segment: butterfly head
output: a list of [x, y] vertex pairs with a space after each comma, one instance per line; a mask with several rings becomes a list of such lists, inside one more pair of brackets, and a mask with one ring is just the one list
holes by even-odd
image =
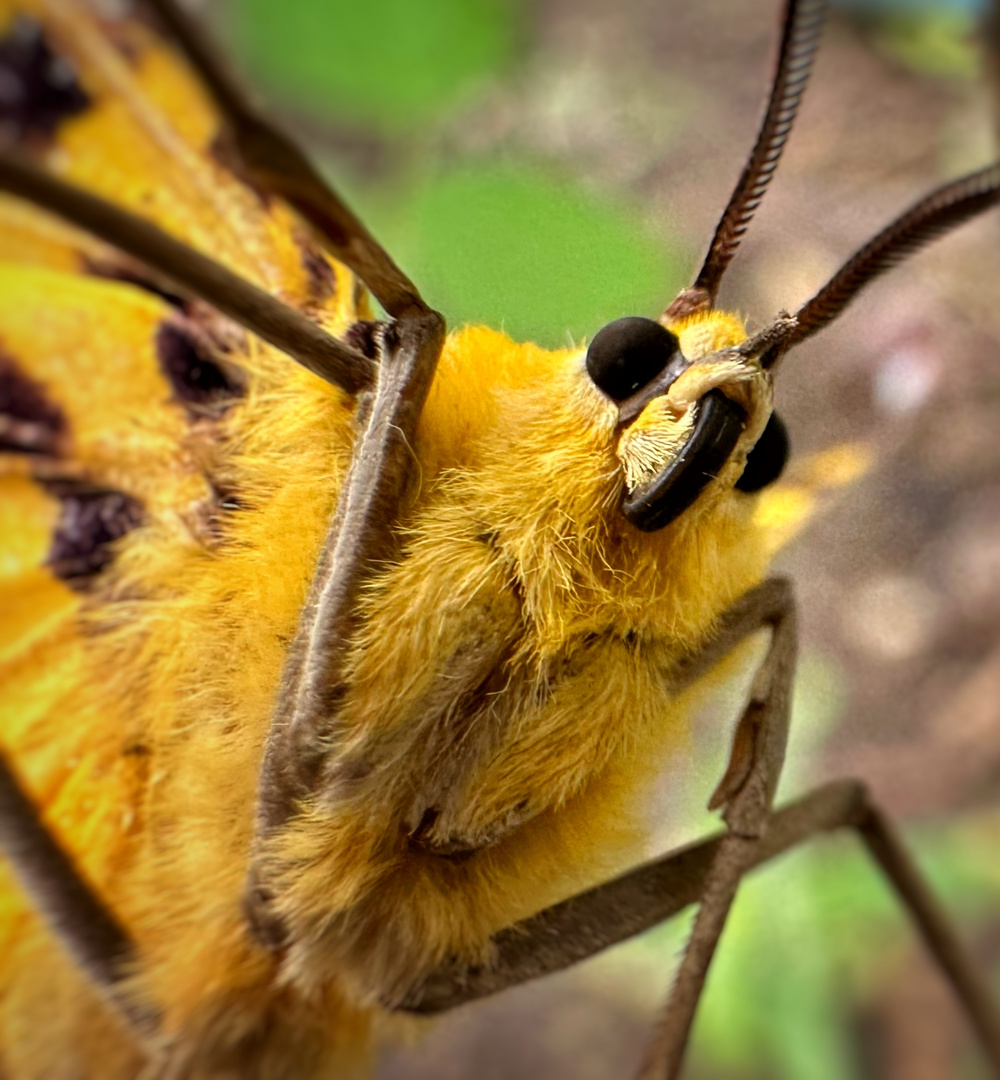
[[692, 507], [704, 511], [734, 488], [746, 495], [759, 490], [780, 476], [789, 449], [783, 425], [772, 412], [772, 375], [737, 348], [747, 339], [743, 323], [736, 315], [704, 309], [660, 322], [638, 317], [621, 318], [605, 326], [591, 341], [586, 354], [586, 370], [593, 384], [616, 407], [617, 452], [625, 491], [620, 512], [637, 529], [653, 533], [673, 523]]

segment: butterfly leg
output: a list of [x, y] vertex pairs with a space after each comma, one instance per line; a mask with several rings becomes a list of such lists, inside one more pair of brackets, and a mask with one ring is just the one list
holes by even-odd
[[[678, 691], [697, 681], [748, 635], [770, 626], [772, 633], [771, 647], [754, 680], [749, 703], [739, 721], [728, 768], [711, 801], [712, 807], [722, 807], [729, 831], [710, 847], [710, 863], [699, 867], [699, 914], [674, 987], [666, 1016], [650, 1055], [650, 1069], [668, 1055], [675, 1062], [673, 1076], [679, 1065], [709, 963], [742, 874], [757, 861], [759, 841], [764, 832], [784, 756], [796, 645], [794, 602], [789, 582], [773, 578], [746, 595], [726, 613], [712, 641], [673, 675]], [[601, 906], [600, 890], [585, 895]], [[585, 922], [590, 922], [587, 912], [581, 908]], [[573, 902], [588, 905], [582, 896]]]
[[[704, 977], [740, 877], [750, 869], [822, 833], [845, 828], [854, 829], [897, 892], [923, 940], [957, 994], [996, 1074], [1000, 1077], [1000, 1021], [988, 987], [910, 855], [861, 782], [850, 780], [829, 784], [772, 814], [769, 808], [784, 751], [794, 651], [794, 625], [791, 592], [786, 582], [770, 581], [741, 600], [726, 616], [715, 639], [689, 665], [682, 682], [692, 683], [749, 634], [767, 626], [773, 627], [771, 649], [754, 681], [750, 701], [738, 725], [730, 762], [712, 803], [725, 806], [728, 831], [671, 854], [541, 912], [497, 934], [493, 962], [487, 967], [444, 966], [403, 1001], [403, 1009], [432, 1014], [565, 968], [661, 923], [694, 902], [702, 905], [666, 1014], [646, 1061], [644, 1077], [677, 1076]], [[676, 1007], [681, 1015], [675, 1022], [669, 1012]]]
[[338, 195], [333, 191], [298, 146], [255, 108], [205, 34], [175, 0], [145, 0], [206, 85], [226, 123], [225, 145], [251, 184], [285, 198], [314, 229], [319, 240], [335, 258], [344, 263], [362, 279], [388, 313], [397, 319], [428, 314], [429, 309], [413, 284]]
[[371, 385], [375, 375], [372, 363], [362, 354], [330, 335], [308, 318], [237, 275], [219, 263], [161, 230], [158, 226], [47, 172], [15, 152], [0, 151], [0, 191], [22, 198], [103, 239], [149, 267], [184, 293], [199, 297], [273, 345], [322, 378], [353, 393]]
[[794, 600], [788, 582], [775, 578], [747, 596], [730, 615], [718, 638], [769, 626], [773, 632], [769, 650], [754, 679], [748, 704], [738, 722], [728, 767], [709, 803], [711, 809], [721, 808], [727, 831], [720, 841], [705, 879], [696, 919], [668, 1001], [639, 1075], [645, 1080], [678, 1076], [709, 966], [743, 874], [753, 865], [756, 848], [766, 829], [786, 747], [797, 642]]
[[[719, 833], [669, 854], [542, 911], [501, 931], [493, 938], [493, 957], [487, 966], [465, 966], [453, 961], [432, 974], [402, 1001], [400, 1008], [420, 1014], [435, 1014], [563, 970], [659, 925], [699, 901], [712, 863], [724, 833]], [[755, 853], [753, 866], [759, 866], [818, 834], [856, 825], [867, 797], [859, 781], [839, 781], [821, 787], [776, 812]]]
[[72, 859], [47, 829], [4, 756], [0, 752], [0, 849], [23, 887], [56, 936], [107, 1001], [140, 1041], [150, 1034], [153, 1017], [139, 1010], [119, 993], [120, 982], [134, 953], [134, 946], [128, 935], [80, 873]]
[[[434, 312], [388, 324], [382, 333], [376, 391], [359, 402], [359, 437], [285, 669], [264, 754], [258, 802], [258, 857], [266, 836], [293, 817], [298, 803], [315, 792], [329, 739], [336, 728], [339, 701], [345, 689], [343, 665], [354, 629], [357, 598], [375, 566], [392, 551], [396, 518], [411, 472], [416, 426], [444, 340], [444, 321]], [[255, 859], [251, 867], [247, 903], [248, 915], [260, 939], [275, 947], [280, 944], [284, 931], [269, 912], [269, 894]]]
[[[680, 1074], [684, 1052], [709, 966], [742, 875], [754, 865], [756, 849], [769, 828], [773, 801], [786, 749], [796, 652], [795, 602], [788, 583], [775, 579], [754, 590], [729, 612], [719, 634], [705, 657], [695, 658], [699, 674], [721, 649], [729, 650], [744, 635], [769, 624], [772, 629], [771, 646], [754, 679], [748, 704], [738, 723], [727, 770], [710, 801], [710, 808], [721, 808], [727, 828], [706, 874], [695, 923], [664, 1013], [640, 1073], [641, 1080], [672, 1080]], [[853, 825], [872, 856], [893, 885], [945, 975], [950, 979], [996, 1073], [1000, 1077], [1000, 1019], [988, 988], [888, 819], [862, 789], [865, 798]]]

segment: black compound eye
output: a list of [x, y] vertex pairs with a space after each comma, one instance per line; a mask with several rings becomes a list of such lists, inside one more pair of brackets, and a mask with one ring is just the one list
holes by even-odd
[[678, 338], [660, 324], [650, 319], [639, 317], [624, 317], [607, 324], [595, 336], [589, 346], [586, 357], [588, 374], [596, 386], [613, 400], [620, 402], [630, 397], [660, 374], [679, 349]]
[[777, 413], [772, 412], [764, 431], [748, 455], [744, 472], [734, 486], [743, 493], [753, 493], [759, 491], [778, 479], [783, 471], [790, 453], [790, 441], [786, 426]]

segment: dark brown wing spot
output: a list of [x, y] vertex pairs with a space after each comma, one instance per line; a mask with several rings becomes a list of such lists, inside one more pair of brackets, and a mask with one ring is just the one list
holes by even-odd
[[13, 359], [0, 352], [0, 452], [8, 452], [57, 456], [61, 449], [67, 426], [65, 416], [59, 408], [46, 397], [45, 389], [20, 370]]
[[209, 154], [225, 171], [236, 177], [254, 194], [261, 206], [265, 209], [271, 207], [272, 195], [263, 187], [256, 183], [246, 166], [240, 153], [233, 140], [233, 135], [224, 127], [212, 141], [209, 147]]
[[169, 381], [178, 400], [198, 411], [219, 412], [243, 395], [243, 388], [231, 366], [225, 363], [212, 347], [207, 334], [199, 333], [195, 323], [172, 319], [161, 324], [156, 334], [156, 350], [162, 371]]
[[344, 335], [345, 343], [354, 348], [370, 359], [375, 360], [379, 358], [381, 334], [385, 324], [379, 322], [367, 320], [359, 320], [352, 324], [346, 331]]
[[75, 70], [69, 61], [53, 52], [39, 23], [24, 16], [17, 16], [0, 42], [0, 143], [11, 144], [22, 141], [49, 142], [62, 122], [86, 110], [90, 104], [90, 99], [78, 82]]
[[89, 486], [80, 482], [62, 480], [45, 482], [44, 486], [49, 493], [60, 501], [61, 511], [46, 563], [58, 577], [77, 588], [86, 588], [90, 580], [110, 564], [114, 556], [114, 543], [140, 524], [143, 518], [143, 508], [136, 499], [121, 492]]
[[296, 237], [299, 246], [301, 261], [307, 276], [309, 299], [315, 302], [326, 301], [336, 293], [337, 281], [333, 268], [317, 244], [306, 233]]

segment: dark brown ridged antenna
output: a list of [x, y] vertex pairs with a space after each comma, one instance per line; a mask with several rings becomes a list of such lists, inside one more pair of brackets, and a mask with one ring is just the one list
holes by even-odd
[[942, 186], [915, 204], [891, 223], [854, 254], [815, 295], [796, 312], [778, 346], [768, 351], [766, 366], [770, 366], [779, 355], [821, 330], [838, 317], [846, 307], [871, 281], [909, 256], [931, 241], [1000, 202], [1000, 161]]
[[756, 142], [717, 227], [702, 266], [692, 286], [682, 291], [665, 313], [668, 318], [676, 318], [691, 311], [713, 306], [721, 280], [769, 186], [789, 135], [807, 84], [827, 9], [827, 0], [786, 0], [776, 67], [766, 110]]

